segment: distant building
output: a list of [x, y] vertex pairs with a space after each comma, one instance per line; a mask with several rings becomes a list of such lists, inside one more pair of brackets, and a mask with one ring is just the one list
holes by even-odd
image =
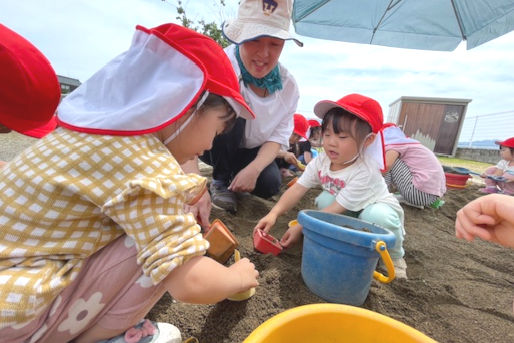
[[405, 134], [419, 141], [438, 155], [454, 156], [457, 148], [460, 133], [470, 99], [440, 98], [403, 96], [398, 99], [389, 105], [389, 113], [386, 121], [394, 123], [401, 127]]
[[57, 75], [61, 90], [61, 94], [63, 98], [64, 97], [78, 87], [82, 83], [77, 79], [72, 78], [64, 76], [58, 75]]

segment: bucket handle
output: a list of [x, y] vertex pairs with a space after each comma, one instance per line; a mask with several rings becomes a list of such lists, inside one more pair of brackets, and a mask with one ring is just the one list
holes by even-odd
[[378, 241], [375, 246], [375, 250], [379, 253], [386, 267], [388, 276], [387, 277], [378, 271], [374, 271], [373, 276], [375, 279], [383, 283], [388, 283], [394, 280], [395, 276], [395, 271], [393, 263], [391, 258], [388, 252], [386, 244], [384, 241]]

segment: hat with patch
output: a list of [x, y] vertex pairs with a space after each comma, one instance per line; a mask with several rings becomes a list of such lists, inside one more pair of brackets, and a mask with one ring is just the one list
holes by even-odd
[[293, 36], [289, 31], [293, 2], [292, 0], [242, 0], [239, 6], [237, 19], [227, 21], [222, 24], [222, 31], [228, 40], [236, 44], [240, 44], [260, 37], [267, 36], [287, 40], [294, 40], [298, 46], [303, 46], [303, 43]]

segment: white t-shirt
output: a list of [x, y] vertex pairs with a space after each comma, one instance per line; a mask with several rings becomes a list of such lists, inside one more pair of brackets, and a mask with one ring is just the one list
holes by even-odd
[[502, 170], [503, 172], [504, 173], [509, 172], [514, 174], [514, 166], [509, 166], [510, 161], [504, 160], [500, 160], [495, 167]]
[[294, 128], [293, 116], [296, 111], [299, 98], [299, 91], [295, 80], [285, 67], [279, 63], [280, 74], [283, 88], [265, 97], [261, 97], [255, 94], [250, 88], [245, 86], [241, 76], [241, 72], [235, 54], [235, 45], [231, 45], [224, 49], [233, 66], [234, 70], [240, 81], [241, 92], [246, 101], [256, 115], [255, 119], [246, 121], [245, 132], [245, 139], [243, 143], [243, 148], [254, 148], [260, 146], [268, 141], [279, 143], [286, 151], [289, 146], [289, 140]]
[[374, 203], [384, 203], [392, 207], [399, 215], [403, 222], [403, 210], [398, 201], [388, 190], [384, 179], [378, 169], [370, 168], [360, 157], [351, 165], [341, 170], [335, 171], [330, 170], [331, 162], [325, 152], [320, 152], [318, 156], [309, 163], [298, 181], [300, 185], [309, 188], [320, 186], [325, 190], [335, 196], [337, 202], [346, 209], [352, 211], [359, 211]]

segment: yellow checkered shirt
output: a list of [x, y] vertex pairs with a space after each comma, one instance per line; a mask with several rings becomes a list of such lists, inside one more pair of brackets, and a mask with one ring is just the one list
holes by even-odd
[[144, 272], [156, 284], [165, 278], [169, 272], [193, 256], [204, 254], [208, 247], [192, 214], [183, 214], [183, 206], [205, 189], [207, 179], [194, 174], [185, 174], [165, 146], [151, 134], [125, 137], [85, 134], [59, 128], [23, 152], [0, 171], [0, 328], [30, 321], [50, 304], [62, 290], [74, 280], [87, 258], [120, 236], [126, 234], [134, 239], [138, 253], [137, 260]]

